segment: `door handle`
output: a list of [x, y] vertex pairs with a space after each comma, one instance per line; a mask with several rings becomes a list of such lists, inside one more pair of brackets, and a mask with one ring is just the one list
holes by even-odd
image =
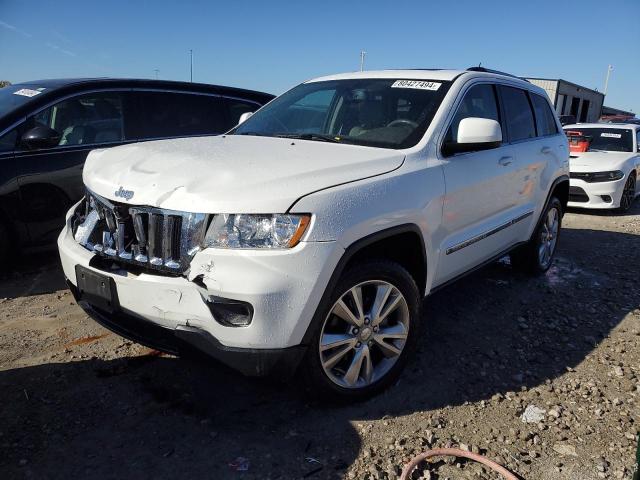
[[541, 151], [542, 154], [547, 154], [551, 153], [551, 148], [547, 146], [546, 146], [542, 148]]
[[500, 158], [498, 162], [501, 166], [507, 166], [511, 164], [513, 159], [513, 157], [509, 156], [504, 156]]

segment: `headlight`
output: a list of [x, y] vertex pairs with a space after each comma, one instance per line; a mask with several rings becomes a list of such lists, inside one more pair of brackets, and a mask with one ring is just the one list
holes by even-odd
[[624, 178], [624, 172], [617, 170], [616, 171], [594, 172], [575, 172], [571, 173], [571, 177], [581, 179], [588, 183], [601, 182], [606, 182], [619, 180]]
[[298, 244], [308, 225], [310, 219], [309, 215], [257, 214], [219, 214], [214, 217], [207, 231], [204, 241], [204, 247], [229, 248], [244, 248], [248, 249], [259, 248], [280, 249], [293, 247]]

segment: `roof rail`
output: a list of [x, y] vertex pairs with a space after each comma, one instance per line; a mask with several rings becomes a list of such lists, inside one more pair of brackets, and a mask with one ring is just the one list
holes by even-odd
[[468, 71], [481, 72], [501, 75], [519, 79], [529, 82], [525, 78], [519, 77], [515, 75], [508, 73], [500, 71], [479, 66], [473, 66], [475, 67], [470, 67], [466, 69]]

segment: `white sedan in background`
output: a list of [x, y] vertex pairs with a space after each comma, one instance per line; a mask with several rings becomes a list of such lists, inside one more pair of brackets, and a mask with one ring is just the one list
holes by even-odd
[[640, 125], [630, 124], [584, 124], [567, 125], [563, 127], [569, 139], [570, 147], [570, 193], [568, 206], [573, 207], [601, 209], [617, 209], [627, 211], [640, 191], [636, 186], [637, 178], [640, 174]]

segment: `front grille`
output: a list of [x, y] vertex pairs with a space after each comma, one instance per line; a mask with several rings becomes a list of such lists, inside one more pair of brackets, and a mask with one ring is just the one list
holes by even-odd
[[581, 188], [576, 186], [570, 186], [569, 193], [569, 201], [572, 202], [584, 203], [589, 202], [589, 198], [585, 191]]
[[133, 206], [110, 201], [88, 191], [83, 205], [76, 213], [73, 229], [74, 237], [78, 243], [102, 257], [123, 263], [150, 269], [178, 274], [187, 270], [191, 260], [200, 247], [205, 231], [207, 220], [207, 214], [176, 211], [143, 206]]

